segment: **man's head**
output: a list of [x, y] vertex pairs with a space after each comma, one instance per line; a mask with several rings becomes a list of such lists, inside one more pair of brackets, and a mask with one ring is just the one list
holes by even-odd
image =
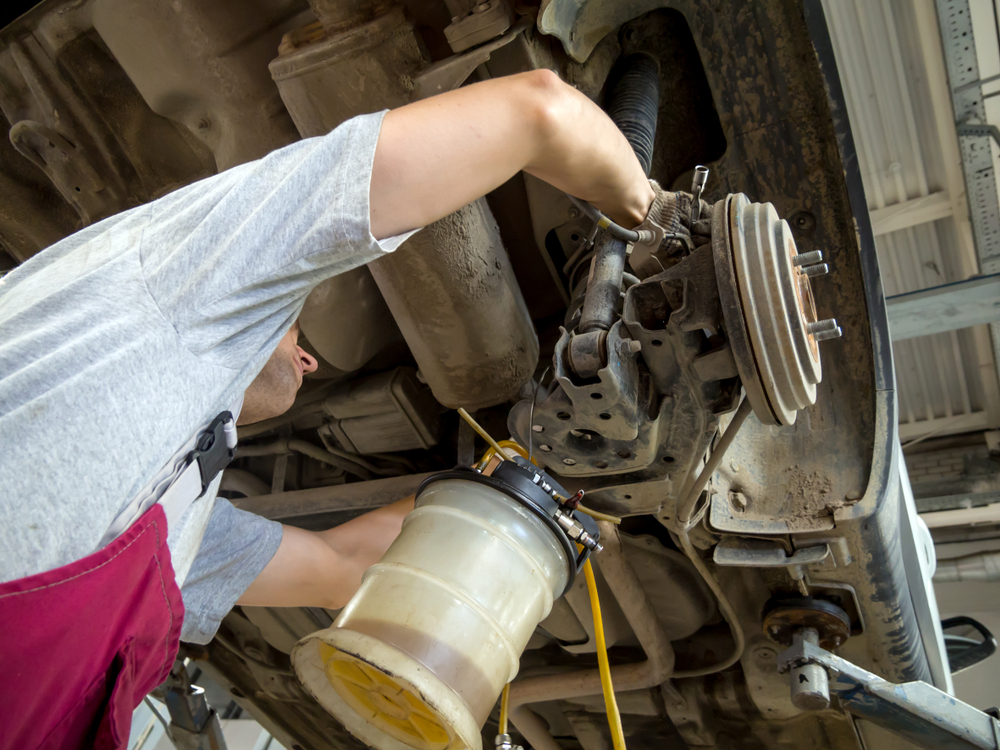
[[297, 345], [300, 330], [297, 321], [284, 336], [261, 371], [246, 390], [242, 409], [237, 424], [243, 425], [257, 422], [283, 414], [292, 406], [297, 392], [302, 384], [304, 374], [315, 372], [318, 366], [317, 360]]

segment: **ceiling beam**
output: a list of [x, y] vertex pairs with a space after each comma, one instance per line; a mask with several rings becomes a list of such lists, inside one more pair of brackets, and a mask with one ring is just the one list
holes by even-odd
[[870, 211], [873, 233], [878, 236], [952, 216], [954, 211], [953, 200], [947, 191], [938, 191], [928, 195]]
[[986, 323], [1000, 321], [1000, 274], [994, 274], [886, 298], [891, 337], [895, 341], [930, 335]]
[[899, 439], [904, 443], [903, 448], [933, 436], [970, 432], [976, 432], [990, 429], [989, 414], [983, 411], [977, 411], [971, 413], [911, 422], [901, 422], [898, 427]]

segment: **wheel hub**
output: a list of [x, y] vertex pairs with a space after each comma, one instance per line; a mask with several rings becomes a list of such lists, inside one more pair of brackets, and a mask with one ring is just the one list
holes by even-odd
[[818, 341], [839, 336], [841, 332], [834, 319], [818, 320], [810, 279], [829, 271], [819, 252], [799, 254], [788, 223], [779, 218], [773, 204], [750, 203], [744, 194], [735, 194], [716, 204], [713, 214], [713, 247], [724, 317], [739, 373], [756, 416], [763, 424], [788, 425], [795, 423], [797, 411], [816, 403], [816, 387], [822, 378]]

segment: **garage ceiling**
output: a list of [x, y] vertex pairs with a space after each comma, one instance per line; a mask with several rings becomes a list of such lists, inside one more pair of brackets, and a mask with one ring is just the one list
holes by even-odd
[[[900, 438], [904, 443], [933, 436], [1000, 428], [1000, 387], [994, 353], [1000, 343], [998, 324], [963, 327], [913, 337], [931, 307], [909, 304], [896, 306], [897, 318], [892, 318], [893, 296], [960, 282], [982, 274], [969, 217], [968, 201], [935, 0], [823, 0], [836, 53], [875, 235], [885, 294], [890, 301], [891, 320], [897, 324], [893, 342], [900, 415]], [[956, 2], [959, 7], [968, 6], [974, 29], [980, 79], [1000, 73], [1000, 55], [992, 0]], [[1000, 125], [1000, 97], [985, 99], [987, 120]], [[971, 299], [964, 286], [924, 294], [931, 297], [951, 293], [951, 300]], [[975, 318], [955, 316], [956, 326]], [[1000, 80], [983, 88], [1000, 91]]]

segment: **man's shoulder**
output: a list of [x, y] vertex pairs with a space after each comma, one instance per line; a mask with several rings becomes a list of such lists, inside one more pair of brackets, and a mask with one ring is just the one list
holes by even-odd
[[132, 253], [137, 255], [143, 229], [141, 207], [112, 217], [72, 234], [31, 257], [0, 280], [0, 323], [32, 306], [46, 305], [50, 309], [60, 292], [76, 284], [94, 283], [103, 274], [120, 274], [138, 271], [138, 266], [132, 269], [116, 263]]

